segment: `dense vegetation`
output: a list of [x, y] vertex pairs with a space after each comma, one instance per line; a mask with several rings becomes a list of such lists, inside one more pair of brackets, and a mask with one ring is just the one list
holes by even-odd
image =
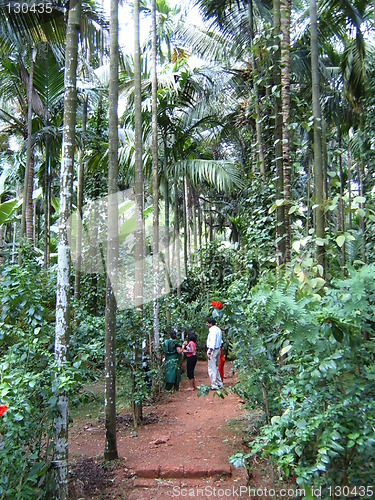
[[[121, 50], [120, 65], [115, 67], [120, 89], [116, 155], [118, 171], [113, 167], [112, 95], [109, 91], [108, 64], [114, 57], [109, 45], [108, 19], [95, 2], [83, 1], [78, 49], [77, 102], [70, 182], [62, 183], [65, 161], [62, 132], [66, 132], [64, 89], [67, 11], [64, 2], [56, 2], [52, 13], [18, 12], [0, 3], [0, 231], [1, 261], [0, 292], [0, 498], [47, 498], [55, 495], [56, 431], [63, 395], [73, 407], [82, 401], [81, 385], [103, 378], [111, 351], [107, 340], [113, 321], [116, 367], [135, 425], [141, 425], [141, 403], [155, 399], [163, 377], [158, 346], [171, 328], [197, 331], [199, 350], [204, 357], [205, 317], [212, 312], [211, 300], [224, 303], [219, 320], [241, 381], [236, 388], [250, 410], [261, 410], [263, 417], [255, 434], [248, 437], [249, 455], [235, 455], [233, 463], [247, 465], [253, 454], [268, 458], [287, 477], [294, 477], [298, 484], [326, 489], [331, 485], [369, 486], [375, 474], [375, 370], [374, 366], [375, 238], [374, 88], [375, 76], [373, 2], [279, 1], [197, 2], [201, 16], [196, 26], [184, 9], [159, 1], [141, 4], [141, 25], [148, 31], [150, 14], [156, 14], [156, 43], [144, 36], [139, 57]], [[106, 195], [113, 193], [118, 190], [118, 267], [110, 268], [110, 227]], [[68, 273], [67, 332], [58, 331], [59, 292], [63, 271]], [[73, 260], [64, 266], [62, 257], [62, 229], [67, 232]], [[118, 307], [112, 317], [109, 295], [113, 270], [119, 280], [113, 288]], [[140, 292], [137, 268], [142, 260], [144, 276]], [[61, 338], [70, 355], [60, 358]], [[72, 198], [66, 205], [62, 185]], [[151, 67], [156, 63], [157, 89]], [[151, 139], [157, 118], [156, 143]], [[159, 255], [157, 269], [152, 256]], [[142, 259], [134, 258], [140, 247]]]

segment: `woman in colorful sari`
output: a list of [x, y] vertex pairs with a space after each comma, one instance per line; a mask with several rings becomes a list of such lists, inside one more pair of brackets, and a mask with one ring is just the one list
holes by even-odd
[[179, 385], [181, 377], [179, 355], [182, 351], [182, 347], [176, 339], [176, 332], [170, 330], [169, 335], [169, 339], [165, 340], [162, 346], [162, 349], [165, 356], [165, 390], [170, 391], [174, 388], [176, 391], [179, 390]]

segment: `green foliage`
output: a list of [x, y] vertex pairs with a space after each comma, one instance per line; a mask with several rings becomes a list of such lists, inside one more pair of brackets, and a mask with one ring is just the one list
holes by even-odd
[[333, 484], [369, 485], [375, 470], [375, 464], [372, 451], [375, 443], [374, 418], [375, 412], [373, 359], [375, 348], [373, 333], [373, 313], [375, 294], [375, 266], [363, 266], [359, 271], [349, 268], [350, 276], [346, 279], [334, 281], [321, 296], [301, 289], [299, 281], [264, 279], [248, 293], [242, 282], [235, 283], [230, 290], [227, 309], [230, 313], [241, 382], [238, 391], [245, 399], [263, 407], [268, 416], [268, 422], [250, 446], [253, 454], [258, 453], [270, 457], [286, 475], [295, 474], [299, 485], [308, 484], [325, 488]]
[[82, 336], [73, 336], [72, 362], [65, 363], [63, 377], [56, 378], [58, 368], [54, 361], [54, 320], [56, 275], [53, 269], [46, 271], [33, 260], [25, 260], [23, 267], [11, 266], [4, 268], [0, 283], [1, 324], [0, 329], [0, 402], [7, 405], [8, 411], [0, 420], [0, 496], [17, 499], [44, 498], [50, 494], [54, 487], [51, 467], [53, 422], [57, 404], [55, 380], [59, 380], [59, 388], [71, 395], [77, 391], [86, 373], [85, 361], [88, 355], [88, 350], [93, 350], [88, 337], [84, 339], [83, 326], [79, 331]]
[[20, 340], [7, 349], [7, 354], [1, 358], [0, 373], [0, 388], [1, 400], [6, 402], [8, 410], [0, 422], [0, 447], [2, 459], [0, 463], [0, 494], [8, 498], [42, 498], [51, 488], [51, 477], [49, 473], [52, 459], [51, 441], [52, 433], [52, 422], [56, 399], [52, 391], [53, 369], [53, 355], [47, 351], [46, 347], [50, 341], [50, 334], [45, 331], [39, 331], [36, 336], [26, 335], [17, 330]]

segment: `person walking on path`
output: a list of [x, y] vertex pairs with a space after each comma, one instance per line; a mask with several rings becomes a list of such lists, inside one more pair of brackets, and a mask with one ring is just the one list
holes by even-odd
[[187, 336], [188, 342], [184, 342], [182, 351], [186, 355], [187, 361], [187, 376], [189, 380], [190, 386], [187, 390], [192, 390], [193, 392], [196, 388], [194, 372], [197, 360], [196, 349], [196, 343], [197, 337], [194, 332], [188, 332]]
[[176, 391], [179, 390], [179, 383], [181, 379], [181, 375], [180, 366], [179, 356], [182, 352], [182, 347], [176, 339], [176, 332], [170, 330], [169, 335], [169, 339], [165, 340], [162, 346], [162, 349], [165, 356], [165, 390], [170, 391], [174, 388]]
[[223, 383], [218, 370], [220, 354], [222, 345], [222, 333], [221, 329], [216, 326], [216, 322], [214, 318], [211, 317], [206, 319], [206, 324], [209, 329], [209, 331], [206, 344], [207, 344], [208, 372], [211, 384], [211, 389], [216, 390], [223, 387]]

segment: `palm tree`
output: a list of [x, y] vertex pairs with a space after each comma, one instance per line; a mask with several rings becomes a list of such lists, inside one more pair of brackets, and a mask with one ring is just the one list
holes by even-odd
[[153, 328], [154, 350], [156, 361], [159, 361], [160, 342], [159, 321], [159, 285], [158, 281], [159, 271], [159, 186], [158, 163], [158, 135], [157, 112], [157, 33], [156, 10], [156, 0], [152, 0], [151, 10], [152, 22], [152, 74], [151, 78], [152, 94], [152, 169], [153, 191], [153, 269], [154, 279], [153, 302]]
[[[60, 185], [59, 228], [58, 271], [56, 301], [55, 348], [55, 362], [63, 375], [63, 367], [67, 360], [67, 355], [69, 340], [69, 330], [70, 316], [69, 312], [70, 294], [70, 285], [69, 281], [70, 269], [70, 259], [68, 235], [69, 226], [68, 221], [70, 216], [72, 193], [72, 181], [74, 157], [76, 114], [76, 81], [78, 50], [78, 35], [81, 18], [81, 0], [75, 0], [70, 3], [66, 39], [65, 72], [64, 117], [64, 126], [61, 167]], [[56, 466], [56, 479], [58, 490], [58, 499], [63, 500], [68, 499], [68, 396], [62, 388], [57, 391], [58, 403], [58, 410], [54, 423], [55, 430], [54, 445], [54, 462]], [[56, 380], [56, 385], [62, 387], [64, 385]]]
[[[135, 211], [136, 219], [135, 242], [135, 273], [134, 300], [135, 308], [142, 317], [143, 306], [143, 270], [144, 248], [143, 218], [144, 198], [143, 164], [142, 159], [142, 115], [141, 102], [142, 98], [141, 77], [141, 66], [139, 34], [139, 0], [135, 0], [134, 5], [134, 110], [135, 132], [135, 181], [134, 185], [135, 197]], [[133, 409], [134, 425], [137, 426], [142, 419], [142, 403], [133, 400]], [[136, 345], [135, 350], [135, 371], [141, 365], [142, 353], [140, 345]]]
[[289, 214], [291, 197], [291, 177], [290, 160], [289, 137], [290, 109], [290, 30], [291, 0], [280, 0], [280, 26], [282, 38], [281, 43], [281, 99], [283, 123], [282, 128], [282, 138], [283, 178], [284, 212], [285, 246], [285, 262], [290, 262], [290, 257], [291, 237], [290, 218]]
[[315, 196], [317, 207], [315, 213], [316, 223], [316, 236], [319, 238], [317, 248], [317, 261], [324, 271], [325, 265], [325, 250], [323, 242], [325, 235], [325, 228], [324, 205], [325, 200], [322, 149], [322, 120], [320, 104], [319, 66], [318, 53], [317, 9], [315, 0], [310, 0], [311, 48], [312, 93], [312, 104], [314, 120], [314, 174]]
[[119, 243], [118, 242], [118, 134], [118, 65], [119, 61], [118, 46], [118, 0], [111, 0], [110, 21], [110, 69], [109, 92], [109, 130], [108, 175], [108, 217], [107, 274], [106, 297], [105, 334], [105, 447], [104, 456], [106, 460], [118, 459], [116, 432], [116, 372], [115, 351], [116, 329], [116, 303], [115, 292], [117, 285]]
[[[283, 199], [284, 178], [283, 173], [282, 142], [282, 109], [280, 96], [276, 95], [274, 100], [275, 114], [275, 119], [274, 132], [275, 138], [274, 142], [275, 146], [276, 184], [276, 202]], [[278, 266], [285, 261], [285, 245], [284, 206], [281, 204], [276, 207], [276, 258]], [[281, 84], [280, 65], [280, 49], [278, 39], [281, 30], [280, 7], [280, 0], [274, 0], [273, 5], [274, 38], [278, 48], [275, 57], [277, 62], [274, 66], [274, 83], [280, 88]]]

